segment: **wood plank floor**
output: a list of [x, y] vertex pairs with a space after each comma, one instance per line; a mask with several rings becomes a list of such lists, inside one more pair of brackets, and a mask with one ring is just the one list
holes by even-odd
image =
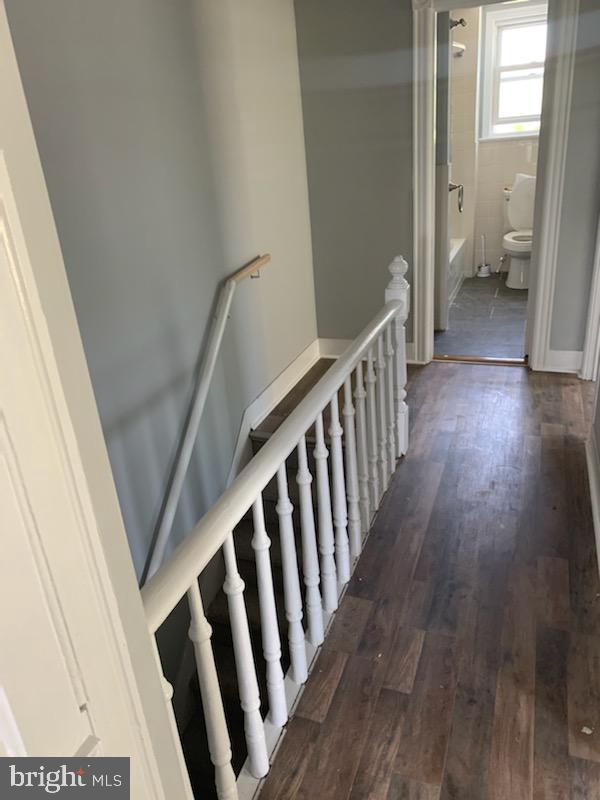
[[521, 368], [436, 363], [410, 371], [411, 444], [409, 455], [400, 463], [333, 625], [260, 796], [266, 800], [600, 800], [600, 593], [584, 452], [592, 401], [592, 387], [570, 376], [533, 373]]

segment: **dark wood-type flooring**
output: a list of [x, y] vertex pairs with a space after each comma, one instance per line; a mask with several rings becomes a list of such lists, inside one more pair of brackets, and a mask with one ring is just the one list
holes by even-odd
[[260, 795], [266, 800], [600, 800], [600, 592], [584, 451], [591, 405], [592, 387], [570, 376], [530, 373], [523, 368], [436, 363], [411, 370], [408, 397], [412, 416], [410, 453], [399, 465], [330, 632]]

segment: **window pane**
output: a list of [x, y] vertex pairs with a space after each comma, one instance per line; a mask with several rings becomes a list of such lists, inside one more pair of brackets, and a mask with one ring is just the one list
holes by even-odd
[[518, 122], [497, 124], [493, 126], [492, 131], [493, 135], [514, 135], [530, 133], [538, 133], [540, 129], [540, 122], [539, 121]]
[[501, 30], [500, 39], [500, 66], [507, 66], [532, 63], [533, 62], [543, 62], [545, 58], [547, 24], [536, 24], [517, 27], [508, 27]]
[[501, 73], [500, 78], [498, 119], [526, 116], [541, 115], [543, 83], [543, 69], [534, 70], [519, 70]]

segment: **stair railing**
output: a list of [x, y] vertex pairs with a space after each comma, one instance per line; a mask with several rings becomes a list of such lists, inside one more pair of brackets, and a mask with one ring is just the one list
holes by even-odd
[[247, 278], [259, 276], [259, 270], [271, 260], [270, 254], [264, 254], [253, 259], [232, 275], [222, 284], [206, 345], [198, 368], [185, 422], [155, 529], [155, 534], [142, 575], [142, 584], [155, 573], [162, 563], [180, 498], [199, 428], [232, 302], [237, 285]]
[[[408, 409], [406, 403], [405, 323], [409, 308], [409, 286], [405, 278], [407, 262], [396, 256], [389, 268], [392, 278], [386, 290], [384, 307], [303, 399], [210, 510], [141, 590], [150, 633], [154, 634], [186, 593], [191, 617], [189, 634], [194, 646], [204, 717], [219, 800], [237, 800], [239, 793], [249, 796], [269, 770], [269, 760], [303, 683], [344, 590], [399, 457], [406, 453], [408, 445]], [[231, 763], [231, 745], [211, 642], [211, 629], [204, 612], [198, 578], [220, 549], [225, 561], [224, 591], [227, 595], [240, 702], [243, 713], [248, 759], [237, 781]], [[252, 541], [256, 562], [263, 653], [267, 675], [268, 715], [263, 719], [244, 596], [244, 583], [238, 571], [233, 531], [251, 508], [255, 532]], [[281, 667], [281, 646], [269, 549], [270, 543], [265, 526], [262, 491], [276, 477], [278, 494], [277, 511], [282, 558], [285, 612], [291, 666], [285, 678]], [[294, 532], [286, 460], [297, 451], [301, 530], [301, 573]], [[314, 425], [317, 513], [315, 521], [306, 436]], [[324, 411], [329, 410], [330, 453], [325, 438]], [[338, 393], [343, 392], [342, 422], [339, 414]], [[172, 692], [163, 676], [168, 704]]]

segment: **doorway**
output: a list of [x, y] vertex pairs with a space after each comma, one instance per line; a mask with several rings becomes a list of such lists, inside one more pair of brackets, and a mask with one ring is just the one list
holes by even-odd
[[436, 157], [436, 210], [434, 340], [434, 358], [503, 359], [524, 363], [526, 356], [526, 330], [532, 244], [539, 133], [541, 124], [547, 26], [547, 3], [529, 0], [518, 4], [500, 4], [454, 10], [437, 14]]
[[[577, 37], [579, 0], [548, 0], [549, 16], [540, 138], [540, 162], [536, 185], [536, 220], [531, 253], [530, 286], [528, 290], [526, 333], [526, 349], [529, 366], [535, 370], [559, 371], [571, 364], [570, 355], [555, 351], [551, 346], [552, 306], [559, 259], [558, 242], [563, 204], [563, 194]], [[438, 226], [443, 223], [436, 211], [436, 95], [436, 28], [438, 15], [459, 8], [488, 7], [494, 2], [465, 0], [459, 5], [451, 0], [413, 0], [413, 131], [414, 153], [413, 171], [414, 185], [413, 209], [414, 229], [413, 251], [412, 314], [414, 336], [413, 361], [426, 364], [434, 358], [435, 248]], [[507, 3], [506, 7], [525, 4]]]

